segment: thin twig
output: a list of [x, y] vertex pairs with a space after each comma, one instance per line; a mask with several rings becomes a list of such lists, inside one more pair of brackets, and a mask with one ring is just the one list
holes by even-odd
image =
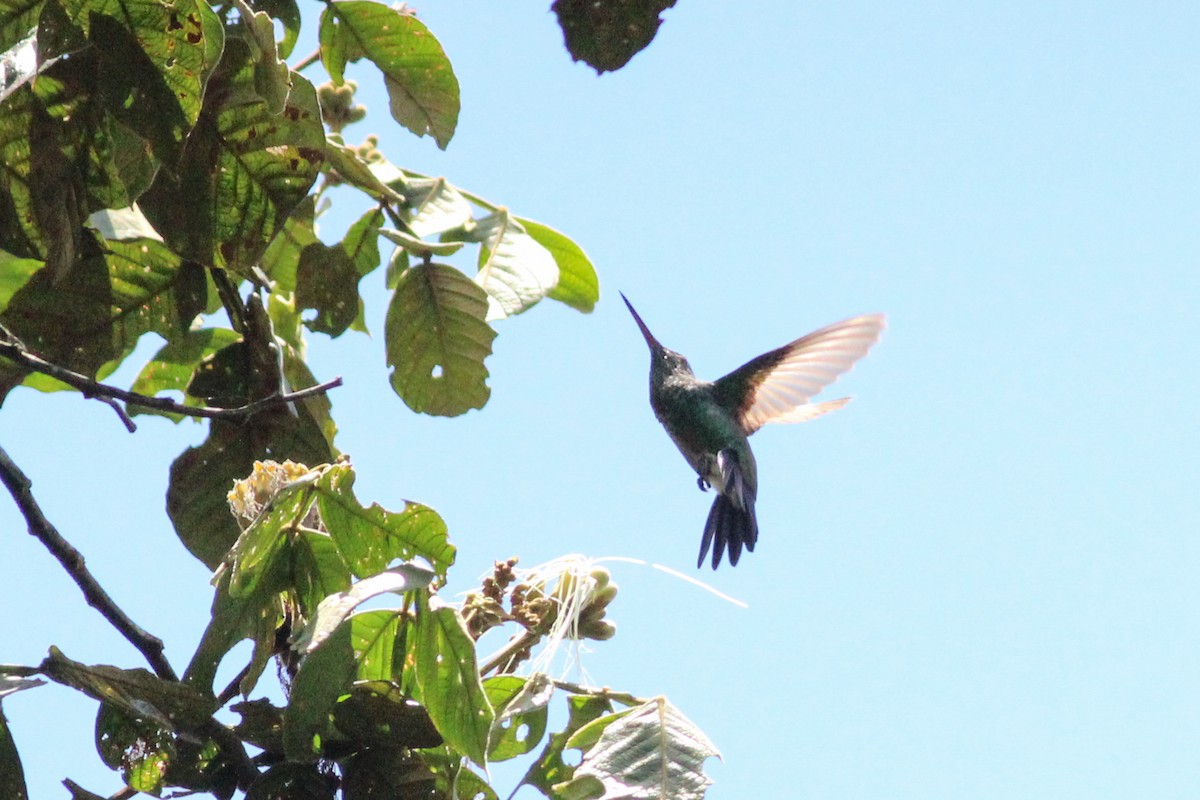
[[551, 681], [555, 687], [574, 694], [596, 697], [615, 701], [630, 707], [644, 704], [649, 700], [624, 692], [612, 691], [606, 687], [598, 688], [556, 679]]
[[67, 541], [46, 518], [32, 494], [32, 483], [0, 446], [0, 479], [7, 488], [26, 521], [30, 534], [34, 536], [55, 556], [82, 591], [89, 605], [96, 609], [143, 655], [159, 677], [165, 680], [178, 681], [177, 676], [164, 655], [163, 642], [134, 623], [105, 591], [87, 568], [82, 554]]
[[315, 63], [320, 59], [322, 49], [318, 48], [295, 63], [291, 68], [294, 72], [299, 72]]
[[331, 389], [342, 385], [342, 379], [337, 377], [327, 382], [286, 394], [275, 394], [236, 408], [192, 407], [167, 398], [144, 395], [103, 384], [83, 375], [47, 361], [13, 342], [0, 341], [0, 355], [32, 371], [47, 375], [79, 390], [85, 397], [99, 399], [116, 409], [130, 431], [136, 430], [136, 426], [128, 416], [114, 401], [118, 400], [130, 405], [187, 416], [241, 422], [260, 412], [324, 393]]
[[524, 650], [534, 644], [540, 639], [541, 635], [525, 629], [520, 635], [514, 637], [499, 651], [491, 656], [479, 669], [480, 675], [484, 676], [492, 671], [508, 665], [512, 660]]

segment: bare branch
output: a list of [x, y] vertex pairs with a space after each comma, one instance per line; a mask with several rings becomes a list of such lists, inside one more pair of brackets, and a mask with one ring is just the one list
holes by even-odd
[[163, 642], [137, 625], [120, 609], [87, 568], [82, 554], [67, 541], [46, 518], [32, 494], [32, 483], [11, 459], [4, 449], [0, 447], [0, 480], [4, 483], [27, 522], [29, 533], [37, 538], [55, 556], [82, 591], [89, 605], [96, 609], [143, 655], [159, 677], [165, 680], [178, 681], [177, 676], [164, 655]]
[[290, 393], [273, 395], [236, 408], [192, 407], [167, 398], [145, 395], [100, 383], [84, 375], [54, 364], [27, 350], [16, 341], [0, 341], [0, 355], [32, 371], [47, 375], [79, 390], [85, 397], [98, 399], [113, 407], [131, 432], [137, 427], [115, 400], [130, 405], [187, 416], [237, 422], [243, 422], [254, 414], [320, 394], [342, 385], [342, 379], [338, 377], [326, 382]]

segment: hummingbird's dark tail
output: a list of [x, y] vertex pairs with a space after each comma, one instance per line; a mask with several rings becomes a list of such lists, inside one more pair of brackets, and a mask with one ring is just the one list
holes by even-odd
[[[712, 569], [717, 569], [724, 552], [728, 548], [730, 566], [737, 566], [743, 547], [752, 553], [757, 540], [758, 533], [753, 492], [738, 492], [731, 496], [720, 492], [715, 499], [706, 522], [697, 563], [697, 569], [702, 566], [708, 551], [712, 546]], [[740, 507], [737, 500], [743, 501]]]

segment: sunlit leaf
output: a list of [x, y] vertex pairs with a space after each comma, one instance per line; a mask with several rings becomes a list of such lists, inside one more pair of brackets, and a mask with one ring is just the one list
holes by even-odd
[[495, 333], [486, 322], [487, 296], [481, 288], [456, 269], [440, 264], [424, 264], [405, 270], [400, 276], [384, 323], [388, 363], [394, 367], [390, 380], [396, 392], [413, 411], [442, 416], [455, 416], [483, 406], [490, 395], [484, 361], [490, 352]]
[[42, 8], [42, 0], [3, 0], [0, 4], [0, 52], [7, 52], [21, 41], [26, 40], [31, 29], [35, 28]]
[[214, 96], [221, 98], [215, 113], [203, 115], [188, 141], [177, 176], [161, 170], [142, 205], [155, 227], [177, 251], [202, 263], [211, 263], [247, 274], [282, 228], [292, 211], [307, 196], [324, 160], [324, 133], [314, 88], [303, 76], [292, 75], [292, 88], [282, 114], [274, 114], [255, 92], [253, 63], [244, 44], [232, 39], [222, 60], [223, 67], [212, 80]]
[[[540, 743], [545, 733], [548, 716], [548, 703], [554, 687], [543, 675], [539, 674], [529, 678], [513, 675], [503, 675], [495, 676], [484, 681], [484, 687], [490, 702], [497, 713], [489, 744], [489, 760], [494, 762], [510, 759], [527, 753]], [[538, 691], [538, 687], [545, 687], [545, 691]]]
[[96, 728], [96, 749], [105, 764], [121, 773], [127, 785], [140, 792], [156, 795], [161, 792], [168, 766], [175, 756], [174, 742], [169, 730], [159, 722], [140, 718], [112, 703], [102, 703], [97, 715]]
[[364, 681], [399, 681], [402, 677], [407, 616], [402, 612], [394, 609], [378, 609], [354, 614], [350, 621], [351, 639], [358, 663], [357, 678]]
[[363, 602], [384, 593], [401, 593], [427, 587], [437, 577], [434, 572], [414, 564], [402, 564], [361, 580], [348, 589], [332, 593], [323, 599], [304, 628], [298, 632], [293, 648], [301, 652], [308, 652], [317, 647]]
[[326, 68], [335, 82], [340, 85], [343, 79], [344, 63], [366, 56], [383, 72], [389, 95], [392, 115], [400, 124], [419, 136], [432, 135], [440, 148], [445, 149], [455, 130], [459, 112], [459, 85], [449, 61], [439, 42], [422, 22], [410, 13], [367, 0], [347, 0], [327, 5], [321, 17], [320, 36]]
[[471, 206], [464, 196], [451, 184], [442, 177], [430, 178], [402, 177], [411, 217], [407, 220], [410, 230], [418, 237], [426, 237], [461, 227], [471, 220]]
[[486, 763], [488, 739], [494, 715], [480, 681], [475, 653], [474, 644], [458, 611], [434, 597], [418, 606], [413, 651], [420, 694], [415, 698], [425, 706], [438, 730], [450, 746], [482, 766]]
[[535, 786], [545, 794], [553, 797], [554, 787], [570, 780], [576, 768], [568, 765], [562, 755], [571, 736], [582, 727], [612, 711], [612, 704], [606, 697], [589, 695], [571, 695], [568, 699], [569, 716], [567, 725], [562, 732], [553, 734], [537, 759], [530, 767], [520, 783]]
[[294, 416], [285, 409], [260, 413], [242, 425], [215, 421], [211, 424], [209, 436], [203, 443], [185, 450], [171, 466], [167, 498], [167, 510], [177, 534], [189, 551], [211, 569], [215, 569], [240, 535], [240, 530], [229, 510], [226, 496], [234, 482], [250, 474], [256, 460], [292, 461], [317, 465], [331, 459], [328, 445], [319, 429], [310, 419]]
[[550, 253], [558, 266], [559, 274], [558, 283], [549, 292], [547, 296], [585, 313], [590, 313], [599, 299], [599, 281], [593, 264], [578, 244], [560, 232], [543, 224], [524, 218], [518, 218], [527, 233]]
[[488, 321], [520, 313], [540, 301], [559, 281], [558, 267], [552, 254], [524, 231], [523, 227], [507, 210], [502, 209], [477, 221], [471, 235], [483, 243], [480, 256], [480, 268], [475, 280], [489, 295]]
[[[664, 698], [658, 697], [626, 713], [604, 729], [575, 772], [572, 781], [600, 781], [607, 797], [669, 797], [681, 800], [701, 800], [712, 781], [703, 772], [703, 763], [708, 757], [720, 755], [715, 747], [697, 727]], [[582, 730], [567, 745], [575, 747]]]
[[443, 577], [455, 558], [455, 548], [449, 544], [445, 524], [436, 512], [420, 504], [406, 503], [403, 511], [391, 512], [375, 504], [364, 508], [353, 492], [354, 472], [348, 464], [337, 464], [328, 468], [314, 485], [323, 521], [343, 558], [355, 574], [361, 577], [368, 577], [383, 571], [394, 559], [409, 560], [419, 557], [429, 561], [436, 574]]

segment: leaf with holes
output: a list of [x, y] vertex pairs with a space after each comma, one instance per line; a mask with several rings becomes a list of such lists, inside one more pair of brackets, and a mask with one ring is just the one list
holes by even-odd
[[[588, 750], [570, 782], [554, 787], [569, 796], [576, 786], [601, 784], [606, 797], [669, 797], [681, 800], [702, 800], [706, 789], [712, 782], [703, 772], [703, 763], [708, 757], [720, 755], [715, 747], [699, 729], [662, 696], [626, 712], [603, 729], [595, 743]], [[589, 728], [585, 727], [573, 736], [567, 747], [583, 746], [582, 740]]]
[[490, 353], [495, 333], [486, 323], [487, 295], [478, 285], [454, 268], [436, 263], [416, 266], [401, 273], [386, 317], [385, 332], [388, 363], [394, 367], [390, 382], [398, 394], [413, 411], [442, 416], [456, 416], [484, 405], [490, 394], [484, 361]]

